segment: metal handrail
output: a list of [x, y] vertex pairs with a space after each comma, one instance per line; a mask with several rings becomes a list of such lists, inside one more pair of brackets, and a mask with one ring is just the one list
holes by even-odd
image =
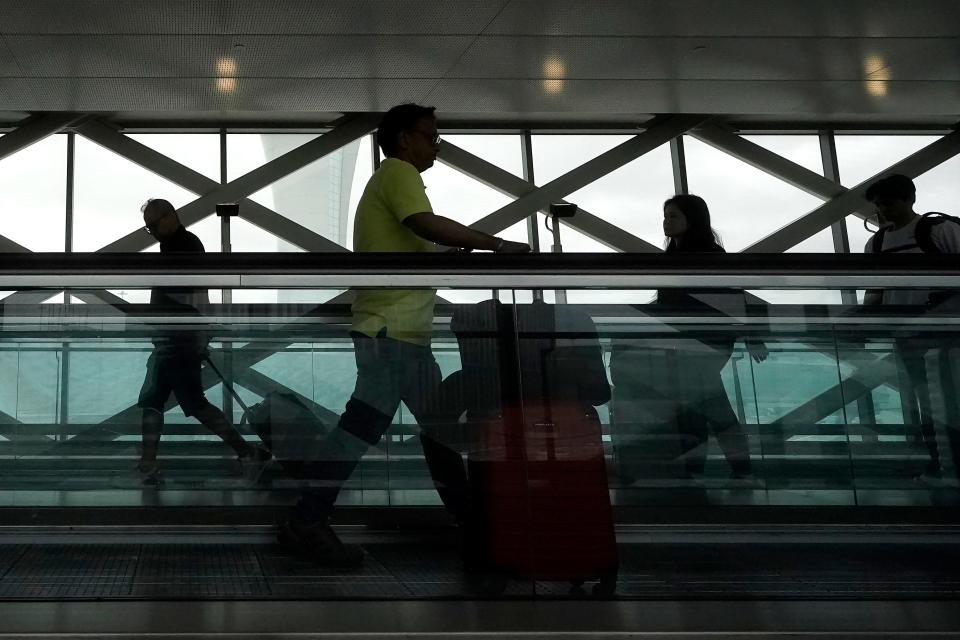
[[576, 289], [648, 289], [668, 287], [776, 289], [891, 288], [960, 288], [960, 261], [949, 255], [721, 254], [573, 254], [558, 255], [428, 254], [341, 254], [311, 253], [297, 254], [239, 254], [163, 255], [151, 254], [0, 254], [0, 289], [32, 289], [149, 288], [157, 285], [216, 288], [337, 289], [353, 288]]

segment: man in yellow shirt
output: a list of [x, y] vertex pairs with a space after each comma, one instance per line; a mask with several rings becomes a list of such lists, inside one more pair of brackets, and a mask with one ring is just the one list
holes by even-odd
[[[376, 444], [386, 432], [401, 401], [405, 402], [421, 426], [438, 422], [440, 371], [430, 348], [435, 291], [431, 289], [409, 290], [358, 290], [352, 308], [352, 331], [358, 374], [355, 389], [337, 426], [323, 442], [307, 475], [315, 485], [303, 494], [288, 522], [281, 527], [278, 536], [282, 545], [326, 565], [349, 566], [361, 563], [363, 554], [358, 547], [343, 544], [327, 523], [337, 495], [369, 446]], [[367, 183], [357, 208], [354, 232], [354, 250], [360, 252], [434, 252], [436, 245], [509, 253], [530, 252], [528, 244], [508, 241], [473, 229], [434, 213], [420, 175], [434, 164], [440, 144], [434, 108], [405, 103], [387, 111], [377, 131], [377, 141], [386, 158]], [[422, 434], [425, 457], [444, 503], [460, 521], [465, 515], [466, 477], [460, 455]]]

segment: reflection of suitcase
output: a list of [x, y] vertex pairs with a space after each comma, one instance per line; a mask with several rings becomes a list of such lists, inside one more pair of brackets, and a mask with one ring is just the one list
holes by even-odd
[[244, 418], [264, 444], [281, 463], [287, 460], [300, 461], [313, 459], [329, 429], [310, 409], [293, 394], [288, 392], [268, 392], [262, 401], [244, 410]]
[[210, 358], [206, 361], [243, 410], [242, 423], [247, 423], [270, 453], [290, 476], [298, 480], [308, 479], [307, 466], [316, 462], [320, 448], [329, 429], [297, 396], [289, 392], [268, 392], [261, 402], [248, 407], [232, 385], [226, 379]]
[[469, 459], [470, 474], [484, 522], [487, 562], [498, 570], [535, 579], [569, 580], [576, 584], [592, 579], [601, 580], [595, 592], [609, 594], [615, 590], [618, 560], [599, 421], [593, 408], [588, 412], [575, 405], [561, 404], [548, 407], [526, 405], [521, 409], [507, 408], [502, 419], [488, 422], [481, 442]]
[[[609, 400], [609, 390], [592, 321], [571, 309], [538, 303], [516, 306], [516, 324], [510, 307], [490, 302], [479, 305], [453, 323], [461, 347], [466, 387], [475, 389], [467, 418], [478, 426], [478, 438], [468, 458], [470, 477], [484, 528], [487, 564], [504, 573], [535, 579], [569, 580], [576, 584], [600, 578], [597, 593], [611, 593], [615, 590], [618, 560], [599, 419], [593, 405]], [[562, 312], [564, 338], [556, 339], [556, 325]]]

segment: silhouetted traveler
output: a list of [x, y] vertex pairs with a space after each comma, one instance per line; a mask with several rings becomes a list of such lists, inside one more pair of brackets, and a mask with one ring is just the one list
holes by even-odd
[[[672, 339], [654, 349], [633, 350], [629, 342], [614, 351], [611, 360], [611, 373], [615, 389], [615, 399], [637, 395], [637, 409], [647, 408], [638, 414], [660, 422], [652, 426], [661, 430], [654, 445], [663, 450], [671, 446], [669, 434], [663, 432], [663, 423], [675, 425], [686, 475], [703, 473], [707, 455], [708, 432], [713, 432], [731, 468], [733, 479], [751, 478], [752, 472], [748, 442], [721, 380], [721, 372], [732, 354], [736, 337], [731, 334], [719, 332], [709, 336]], [[670, 253], [725, 252], [711, 226], [709, 210], [702, 199], [693, 195], [679, 195], [665, 201], [663, 228], [668, 240], [666, 251]], [[662, 289], [657, 292], [656, 305], [664, 313], [676, 312], [698, 316], [735, 315], [745, 310], [744, 293], [740, 291], [725, 289]], [[769, 355], [763, 342], [747, 338], [746, 345], [751, 356], [759, 363]], [[628, 480], [632, 479], [629, 468], [622, 468], [620, 474]], [[642, 368], [642, 362], [655, 363], [656, 371]], [[617, 421], [627, 417], [615, 413]], [[633, 447], [643, 447], [642, 441]], [[629, 464], [630, 443], [627, 447]]]
[[[155, 486], [161, 483], [157, 454], [163, 428], [165, 405], [172, 392], [186, 416], [193, 416], [236, 451], [244, 475], [252, 479], [269, 459], [269, 453], [246, 442], [220, 409], [209, 403], [204, 394], [201, 378], [202, 361], [207, 357], [207, 337], [205, 332], [194, 328], [179, 330], [174, 328], [154, 338], [154, 350], [147, 361], [147, 371], [137, 405], [142, 408], [142, 454], [138, 468], [144, 485]], [[181, 224], [173, 206], [167, 200], [151, 199], [142, 208], [145, 229], [159, 241], [161, 253], [204, 253], [204, 248], [199, 238]], [[206, 290], [194, 288], [153, 287], [149, 304], [156, 306], [158, 313], [185, 316], [199, 316], [198, 305], [209, 303]]]
[[[436, 428], [444, 422], [438, 390], [442, 376], [430, 348], [435, 290], [383, 290], [357, 290], [352, 308], [352, 336], [358, 372], [356, 386], [336, 429], [328, 434], [307, 473], [313, 485], [303, 493], [288, 522], [281, 526], [278, 537], [282, 545], [324, 564], [348, 566], [362, 562], [362, 550], [342, 543], [327, 523], [338, 493], [369, 447], [376, 444], [386, 432], [401, 401], [409, 407], [420, 426], [426, 460], [444, 504], [460, 519], [466, 494], [466, 474], [460, 454], [436, 442]], [[375, 135], [386, 157], [366, 185], [357, 208], [354, 230], [354, 250], [360, 252], [434, 252], [435, 244], [499, 252], [528, 252], [529, 245], [504, 240], [469, 228], [450, 219], [434, 214], [420, 175], [434, 164], [440, 145], [434, 108], [405, 103], [386, 112]]]
[[[869, 185], [865, 197], [875, 205], [881, 227], [865, 245], [864, 253], [960, 253], [960, 219], [933, 212], [921, 215], [915, 212], [916, 189], [912, 180], [905, 175], [893, 174]], [[895, 347], [898, 361], [902, 370], [901, 382], [908, 400], [904, 418], [919, 428], [930, 458], [919, 480], [938, 480], [942, 475], [940, 451], [937, 443], [928, 377], [928, 364], [926, 360], [933, 343], [918, 336], [896, 338]], [[878, 304], [904, 306], [919, 308], [935, 308], [943, 303], [943, 292], [915, 289], [891, 289], [887, 290], [867, 290], [864, 301], [866, 305]], [[938, 385], [945, 380], [937, 379]], [[953, 396], [952, 390], [946, 395]], [[954, 402], [952, 397], [945, 399]]]

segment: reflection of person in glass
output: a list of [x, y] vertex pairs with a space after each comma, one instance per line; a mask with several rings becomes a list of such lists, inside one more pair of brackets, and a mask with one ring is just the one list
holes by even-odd
[[[731, 356], [736, 338], [729, 334], [719, 333], [715, 336], [680, 341], [676, 351], [675, 407], [677, 424], [688, 473], [704, 472], [707, 448], [708, 430], [712, 430], [732, 470], [732, 477], [736, 479], [749, 478], [752, 474], [748, 443], [739, 421], [731, 405], [721, 379], [721, 371]], [[664, 205], [663, 230], [669, 241], [666, 249], [667, 253], [725, 252], [712, 228], [707, 204], [699, 196], [683, 194], [667, 200]], [[657, 293], [657, 304], [716, 316], [717, 311], [732, 315], [744, 307], [743, 291], [662, 289]], [[747, 339], [746, 346], [752, 358], [758, 362], [765, 360], [768, 354], [766, 346], [760, 341]]]
[[[881, 228], [866, 242], [864, 253], [929, 253], [960, 254], [960, 225], [955, 218], [934, 212], [921, 215], [915, 211], [916, 187], [912, 179], [902, 174], [891, 174], [868, 186], [865, 197], [875, 205]], [[940, 481], [943, 471], [931, 394], [942, 400], [936, 409], [947, 408], [950, 415], [957, 412], [954, 389], [955, 383], [950, 360], [942, 357], [932, 378], [928, 377], [928, 355], [943, 343], [941, 339], [925, 338], [921, 331], [914, 335], [902, 335], [895, 340], [897, 360], [903, 374], [900, 379], [902, 396], [908, 400], [904, 408], [905, 420], [918, 427], [930, 457], [922, 473], [916, 479], [923, 482]], [[866, 290], [864, 301], [866, 305], [891, 305], [926, 310], [954, 307], [947, 292], [913, 289]]]
[[[163, 426], [165, 405], [172, 392], [186, 416], [193, 416], [231, 447], [236, 452], [245, 476], [254, 476], [270, 458], [268, 453], [246, 442], [220, 409], [212, 405], [204, 395], [201, 378], [202, 361], [207, 355], [207, 338], [205, 332], [195, 329], [169, 331], [154, 338], [154, 349], [147, 362], [147, 372], [137, 405], [142, 408], [142, 453], [138, 468], [145, 486], [158, 486], [161, 482], [157, 454]], [[199, 238], [182, 225], [173, 206], [167, 200], [151, 199], [142, 208], [145, 229], [159, 241], [161, 253], [204, 253], [204, 248]], [[198, 305], [209, 303], [206, 290], [180, 287], [153, 287], [149, 304], [157, 307], [156, 312], [172, 316], [199, 316]]]
[[[352, 308], [352, 336], [357, 366], [357, 382], [336, 429], [331, 431], [303, 469], [313, 486], [305, 491], [288, 522], [281, 527], [277, 537], [283, 546], [323, 564], [343, 566], [358, 564], [362, 559], [361, 549], [342, 544], [327, 522], [338, 493], [368, 448], [378, 442], [390, 426], [401, 401], [407, 405], [422, 429], [421, 441], [428, 466], [445, 505], [461, 520], [466, 491], [466, 474], [461, 456], [430, 437], [431, 425], [443, 424], [438, 412], [441, 375], [430, 346], [433, 323], [435, 290], [367, 290], [357, 290]], [[357, 207], [354, 229], [354, 250], [360, 252], [434, 252], [437, 245], [509, 253], [530, 251], [530, 246], [495, 237], [434, 214], [420, 174], [434, 165], [440, 144], [434, 108], [405, 103], [386, 112], [377, 131], [377, 141], [386, 157], [366, 185]]]

